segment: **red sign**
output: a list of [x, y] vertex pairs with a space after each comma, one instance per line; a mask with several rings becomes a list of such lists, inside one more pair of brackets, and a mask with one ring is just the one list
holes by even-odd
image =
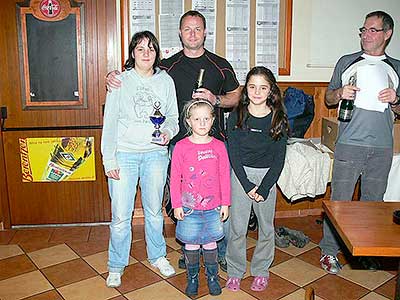
[[42, 0], [40, 4], [40, 10], [44, 16], [48, 17], [49, 18], [53, 18], [57, 16], [60, 12], [61, 11], [61, 7], [59, 1], [55, 0]]

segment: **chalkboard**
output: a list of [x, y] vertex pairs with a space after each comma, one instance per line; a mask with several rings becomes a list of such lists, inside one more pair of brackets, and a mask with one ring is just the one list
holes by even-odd
[[30, 14], [26, 14], [27, 43], [29, 70], [29, 75], [31, 102], [75, 101], [79, 100], [77, 57], [76, 15], [71, 14], [66, 18], [60, 21], [52, 22], [41, 21]]

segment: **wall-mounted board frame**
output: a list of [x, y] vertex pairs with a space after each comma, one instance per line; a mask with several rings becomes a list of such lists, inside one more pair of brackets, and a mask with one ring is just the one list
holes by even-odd
[[291, 51], [292, 29], [292, 22], [293, 4], [293, 0], [280, 0], [280, 17], [279, 40], [279, 57], [278, 55], [279, 61], [279, 75], [290, 75], [291, 63]]
[[20, 71], [21, 75], [23, 109], [60, 109], [87, 108], [87, 103], [85, 95], [84, 46], [83, 5], [79, 3], [72, 7], [69, 0], [32, 0], [17, 4], [17, 11], [19, 42]]
[[[291, 48], [292, 26], [292, 18], [293, 0], [280, 0], [280, 10], [279, 47], [279, 75], [290, 75], [291, 59]], [[123, 65], [127, 58], [128, 48], [132, 33], [129, 32], [129, 21], [131, 17], [129, 4], [129, 0], [120, 0], [121, 35], [121, 61]], [[225, 56], [225, 46], [223, 45], [225, 41], [224, 30], [223, 31], [225, 20], [225, 0], [217, 0], [217, 36], [216, 53], [222, 56]], [[250, 16], [255, 16], [256, 0], [250, 0], [251, 11]], [[185, 11], [190, 10], [192, 2], [191, 0], [184, 0], [184, 5]], [[250, 62], [254, 63], [255, 59], [254, 46], [250, 45], [251, 53]], [[158, 15], [159, 11], [159, 0], [155, 0], [155, 14]], [[158, 28], [154, 34], [158, 37]], [[251, 38], [251, 43], [255, 43], [254, 38]], [[158, 26], [158, 21], [156, 17], [156, 29]], [[255, 26], [251, 26], [251, 30], [254, 30]]]

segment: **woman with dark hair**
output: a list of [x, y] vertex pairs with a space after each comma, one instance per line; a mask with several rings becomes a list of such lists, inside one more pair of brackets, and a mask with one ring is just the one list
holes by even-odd
[[230, 215], [231, 219], [228, 246], [226, 255], [228, 276], [226, 286], [229, 290], [236, 291], [240, 290], [240, 281], [246, 271], [246, 241], [248, 222], [252, 206], [258, 219], [258, 239], [251, 263], [251, 275], [255, 277], [250, 288], [254, 291], [264, 291], [268, 284], [269, 269], [274, 257], [274, 220], [276, 196], [276, 183], [284, 165], [288, 127], [288, 121], [280, 91], [278, 87], [274, 76], [269, 69], [260, 66], [252, 68], [247, 75], [245, 85], [242, 91], [242, 98], [238, 107], [231, 114], [228, 120], [228, 152], [233, 171], [231, 177], [232, 197]]
[[[128, 263], [132, 237], [131, 224], [137, 183], [140, 177], [142, 206], [144, 210], [145, 226], [145, 237], [147, 248], [148, 259], [153, 266], [159, 269], [162, 276], [171, 276], [176, 272], [166, 259], [166, 245], [163, 233], [162, 199], [169, 161], [167, 146], [171, 138], [178, 133], [178, 113], [175, 87], [172, 78], [165, 72], [158, 68], [160, 51], [158, 42], [155, 36], [149, 31], [135, 33], [129, 46], [129, 57], [124, 66], [126, 71], [118, 76], [122, 83], [121, 88], [107, 94], [101, 145], [104, 166], [108, 181], [109, 191], [111, 199], [112, 219], [110, 226], [110, 238], [108, 256], [108, 266], [109, 274], [106, 281], [107, 287], [118, 287], [121, 283], [121, 277]], [[160, 128], [160, 141], [156, 143], [151, 141], [154, 128], [150, 118], [156, 108], [165, 116], [165, 121]]]
[[128, 49], [129, 56], [127, 60], [124, 65], [124, 69], [126, 70], [130, 70], [135, 67], [135, 58], [133, 54], [136, 47], [142, 42], [146, 43], [147, 40], [148, 45], [152, 50], [155, 54], [155, 60], [154, 58], [153, 68], [154, 72], [156, 72], [156, 68], [159, 66], [160, 62], [160, 50], [157, 38], [149, 31], [141, 31], [143, 32], [138, 32], [133, 36]]

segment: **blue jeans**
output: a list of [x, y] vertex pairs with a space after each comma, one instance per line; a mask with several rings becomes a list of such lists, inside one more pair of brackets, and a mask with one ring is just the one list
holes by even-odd
[[109, 272], [121, 272], [128, 264], [132, 238], [131, 225], [138, 179], [140, 178], [141, 193], [142, 205], [144, 210], [145, 226], [145, 237], [147, 248], [148, 259], [151, 263], [155, 262], [158, 258], [166, 255], [166, 245], [163, 233], [163, 222], [162, 205], [163, 193], [169, 160], [167, 150], [157, 151], [139, 153], [117, 152], [117, 159], [120, 170], [120, 180], [109, 179], [108, 182], [112, 208], [112, 220], [110, 226], [110, 233], [108, 266]]

